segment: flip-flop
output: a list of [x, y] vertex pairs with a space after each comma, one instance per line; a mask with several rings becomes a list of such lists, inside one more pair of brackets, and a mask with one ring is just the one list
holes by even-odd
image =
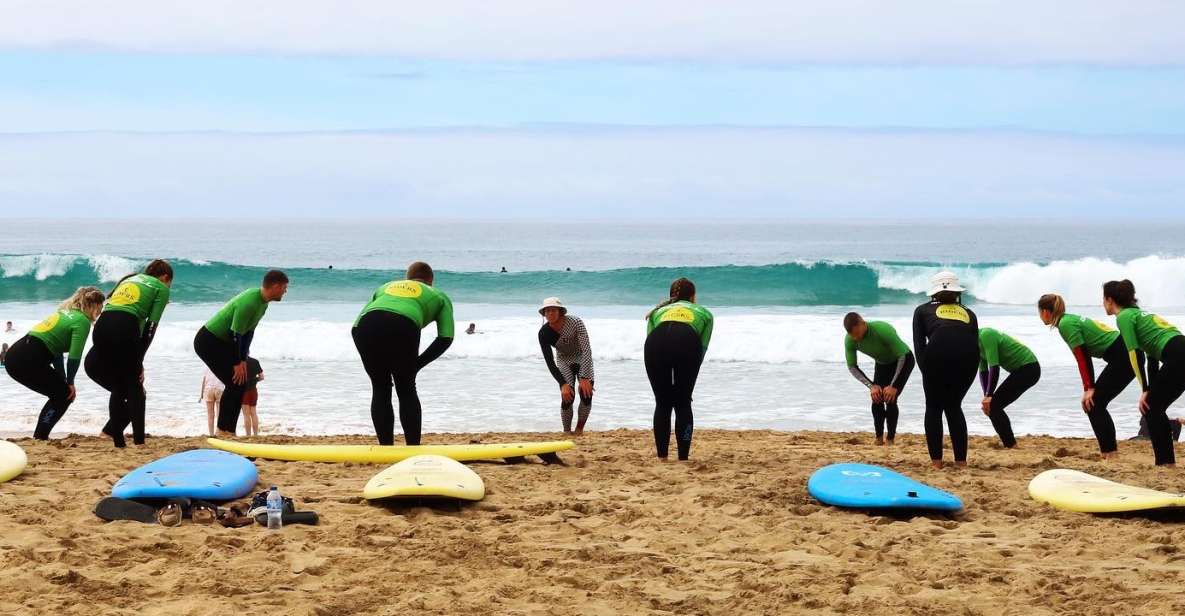
[[115, 521], [124, 520], [150, 524], [156, 523], [156, 509], [148, 505], [127, 499], [112, 497], [106, 497], [97, 503], [94, 510], [96, 516], [106, 521]]

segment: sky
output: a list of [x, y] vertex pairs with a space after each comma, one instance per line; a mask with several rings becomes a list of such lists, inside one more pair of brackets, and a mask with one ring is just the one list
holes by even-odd
[[1185, 3], [1157, 1], [1066, 2], [804, 0], [800, 2], [438, 2], [428, 3], [269, 1], [180, 3], [5, 0], [0, 45], [0, 210], [70, 216], [229, 216], [242, 215], [531, 218], [560, 209], [590, 218], [820, 218], [842, 211], [875, 218], [1126, 217], [1133, 207], [1164, 218], [1185, 216], [1185, 36]]

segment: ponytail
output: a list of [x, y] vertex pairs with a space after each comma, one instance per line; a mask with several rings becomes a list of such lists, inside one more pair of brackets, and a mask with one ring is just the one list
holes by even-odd
[[[156, 278], [159, 280], [165, 277], [172, 279], [174, 274], [172, 266], [167, 261], [160, 259], [155, 259], [146, 266], [143, 273]], [[121, 278], [113, 287], [106, 297], [110, 299], [122, 283], [137, 273], [131, 273]]]
[[1056, 326], [1064, 315], [1066, 309], [1064, 300], [1059, 294], [1046, 294], [1040, 297], [1037, 305], [1040, 310], [1047, 310], [1052, 314], [1051, 326]]
[[1135, 296], [1135, 288], [1133, 283], [1127, 279], [1117, 281], [1112, 281], [1106, 282], [1103, 286], [1103, 296], [1112, 300], [1121, 308], [1138, 307], [1138, 300]]
[[659, 303], [646, 315], [647, 320], [658, 310], [666, 306], [679, 301], [691, 301], [691, 298], [695, 296], [696, 290], [694, 283], [686, 277], [681, 277], [672, 282], [670, 289], [670, 294], [669, 298]]
[[101, 290], [92, 286], [78, 288], [72, 296], [62, 302], [58, 307], [59, 310], [78, 310], [88, 315], [96, 308], [101, 308], [106, 298]]

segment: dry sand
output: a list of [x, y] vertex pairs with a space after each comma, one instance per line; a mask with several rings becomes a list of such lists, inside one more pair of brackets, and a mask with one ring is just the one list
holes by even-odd
[[[1026, 482], [1043, 469], [1067, 467], [1159, 489], [1185, 489], [1182, 470], [1152, 468], [1148, 443], [1122, 443], [1120, 460], [1099, 462], [1092, 440], [1024, 437], [1018, 451], [1003, 451], [984, 438], [973, 438], [969, 470], [930, 471], [921, 436], [904, 434], [894, 448], [875, 447], [867, 434], [744, 432], [699, 430], [691, 463], [657, 463], [647, 431], [588, 433], [563, 457], [569, 466], [474, 464], [488, 486], [485, 501], [465, 506], [378, 506], [360, 499], [361, 487], [381, 466], [257, 461], [262, 484], [273, 483], [324, 518], [319, 527], [290, 526], [276, 533], [257, 525], [237, 530], [191, 524], [169, 528], [130, 522], [102, 523], [90, 510], [124, 472], [163, 455], [204, 445], [203, 439], [152, 438], [147, 446], [115, 451], [106, 440], [73, 436], [48, 443], [18, 440], [31, 459], [26, 474], [0, 487], [0, 611], [4, 614], [421, 614], [716, 614], [840, 613], [851, 614], [1180, 614], [1185, 608], [1185, 552], [1181, 548], [1182, 517], [1103, 517], [1052, 510], [1029, 499]], [[818, 466], [842, 460], [884, 464], [960, 496], [968, 508], [961, 516], [894, 519], [820, 506], [805, 493], [806, 478]], [[557, 438], [555, 434], [427, 435], [425, 442], [516, 441]], [[270, 440], [368, 443], [366, 436]]]

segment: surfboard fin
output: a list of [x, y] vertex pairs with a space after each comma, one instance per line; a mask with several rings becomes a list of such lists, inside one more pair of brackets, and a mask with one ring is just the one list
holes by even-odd
[[547, 452], [549, 453], [538, 454], [538, 456], [545, 464], [549, 465], [554, 464], [562, 466], [566, 466], [566, 463], [559, 457], [557, 452]]

